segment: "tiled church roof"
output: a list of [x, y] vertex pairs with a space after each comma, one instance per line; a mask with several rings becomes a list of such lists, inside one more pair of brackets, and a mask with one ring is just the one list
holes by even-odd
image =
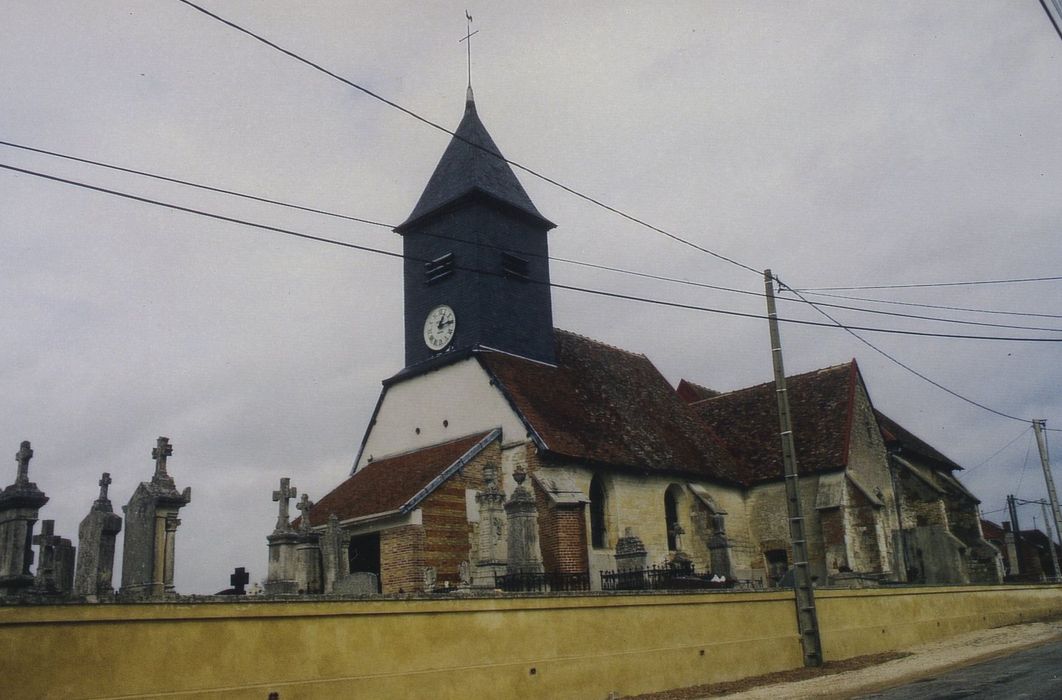
[[557, 367], [501, 353], [482, 350], [480, 361], [552, 456], [645, 471], [684, 473], [695, 477], [734, 482], [740, 471], [732, 456], [702, 423], [645, 356], [635, 354], [559, 329], [555, 331]]
[[415, 222], [470, 194], [484, 194], [513, 207], [547, 224], [551, 228], [555, 226], [539, 213], [479, 118], [469, 89], [464, 116], [410, 216], [394, 230], [401, 233]]
[[363, 467], [318, 501], [311, 510], [311, 524], [315, 526], [326, 524], [331, 512], [335, 512], [340, 521], [398, 511], [440, 475], [488, 437], [490, 432], [466, 437], [373, 462]]
[[884, 439], [887, 445], [895, 445], [901, 448], [901, 453], [909, 451], [921, 456], [933, 462], [935, 467], [942, 468], [946, 470], [961, 470], [962, 467], [879, 411], [875, 410], [875, 414]]
[[[847, 464], [848, 435], [851, 424], [858, 373], [854, 360], [849, 363], [790, 377], [786, 380], [799, 472], [804, 473], [820, 472], [844, 468]], [[781, 453], [775, 384], [771, 382], [727, 393], [691, 404], [708, 428], [728, 446], [741, 465], [740, 480], [748, 484], [782, 478], [784, 474]]]
[[682, 379], [676, 389], [676, 393], [687, 403], [691, 403], [719, 396], [722, 393], [699, 384]]

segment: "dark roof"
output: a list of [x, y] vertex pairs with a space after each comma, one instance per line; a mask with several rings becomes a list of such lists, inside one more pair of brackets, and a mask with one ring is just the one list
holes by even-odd
[[476, 355], [549, 455], [645, 471], [681, 473], [702, 478], [736, 482], [739, 471], [731, 454], [704, 426], [645, 355], [635, 354], [559, 329], [555, 331], [556, 367], [503, 353], [484, 350]]
[[369, 463], [339, 485], [315, 504], [311, 511], [311, 525], [325, 525], [331, 512], [335, 512], [340, 521], [397, 511], [491, 434], [481, 433]]
[[912, 452], [933, 462], [931, 466], [948, 470], [962, 470], [961, 466], [951, 460], [927, 443], [908, 431], [886, 415], [875, 409], [875, 413], [884, 439], [887, 445], [892, 448], [897, 447], [901, 448], [900, 454], [907, 452]]
[[[786, 379], [799, 473], [821, 472], [841, 469], [847, 466], [848, 440], [854, 403], [854, 394], [858, 380], [858, 369], [854, 360], [849, 363], [790, 377]], [[778, 479], [784, 476], [779, 435], [778, 412], [775, 385], [771, 382], [727, 393], [692, 404], [709, 429], [719, 436], [743, 466], [741, 481], [748, 483]]]
[[680, 398], [687, 403], [692, 403], [718, 396], [722, 393], [710, 388], [682, 379], [677, 386], [676, 391]]
[[1005, 536], [1005, 530], [999, 525], [992, 521], [982, 519], [981, 522], [983, 537], [987, 540], [994, 540], [1002, 542]]
[[428, 182], [412, 213], [395, 231], [402, 233], [419, 220], [471, 194], [486, 195], [539, 220], [550, 228], [555, 226], [539, 213], [479, 118], [470, 88], [463, 118]]

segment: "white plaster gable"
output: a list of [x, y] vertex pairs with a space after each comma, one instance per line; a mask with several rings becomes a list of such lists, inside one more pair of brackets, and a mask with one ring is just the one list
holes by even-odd
[[369, 425], [363, 447], [355, 465], [355, 472], [370, 461], [408, 452], [444, 442], [463, 436], [501, 428], [504, 441], [526, 440], [527, 430], [518, 414], [512, 408], [498, 387], [492, 385], [490, 377], [475, 358], [470, 358], [386, 387], [373, 420]]

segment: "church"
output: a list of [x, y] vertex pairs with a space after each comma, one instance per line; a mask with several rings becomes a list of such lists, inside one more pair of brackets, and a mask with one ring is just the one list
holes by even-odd
[[[721, 394], [686, 380], [674, 389], [647, 357], [553, 327], [547, 233], [555, 227], [535, 206], [487, 132], [469, 87], [462, 120], [407, 220], [394, 229], [403, 239], [405, 368], [385, 381], [349, 477], [314, 504], [303, 502], [298, 530], [324, 536], [334, 574], [308, 578], [298, 590], [336, 592], [336, 572], [370, 574], [377, 592], [390, 594], [454, 588], [527, 590], [511, 582], [536, 580], [535, 590], [600, 590], [620, 570], [678, 567], [730, 583], [777, 585], [792, 564], [773, 384]], [[856, 580], [959, 582], [998, 580], [995, 550], [981, 538], [976, 499], [951, 475], [959, 467], [894, 423], [876, 412], [854, 361], [789, 379], [812, 572], [820, 585]], [[271, 539], [271, 569], [299, 537], [287, 528], [285, 499], [282, 521]]]

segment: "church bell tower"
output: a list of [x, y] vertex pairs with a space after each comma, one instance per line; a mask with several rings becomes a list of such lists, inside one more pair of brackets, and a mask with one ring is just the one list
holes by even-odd
[[429, 180], [427, 186], [407, 220], [393, 230], [403, 236], [404, 268], [405, 363], [407, 369], [436, 358], [459, 357], [477, 348], [490, 348], [549, 363], [554, 361], [554, 351], [547, 232], [556, 226], [539, 213], [481, 122], [469, 86], [463, 119]]

